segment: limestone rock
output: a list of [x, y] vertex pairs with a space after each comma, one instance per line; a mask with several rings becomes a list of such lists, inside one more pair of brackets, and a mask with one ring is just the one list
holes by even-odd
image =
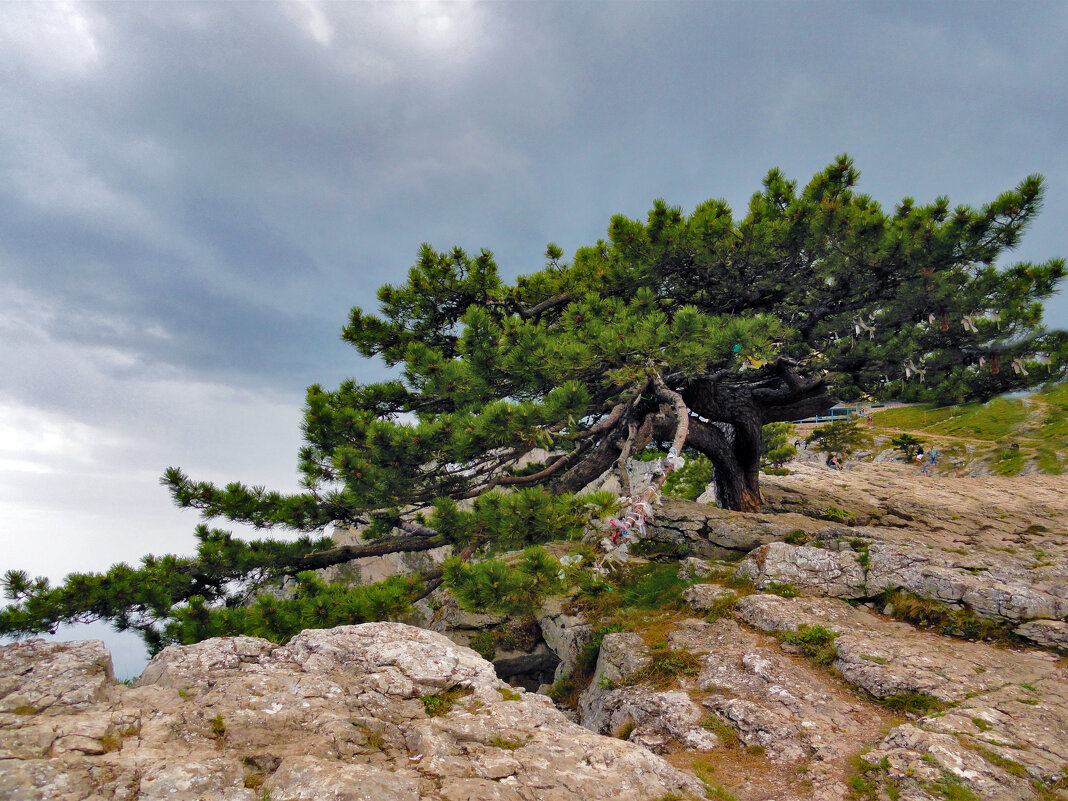
[[700, 725], [704, 714], [699, 706], [691, 700], [687, 693], [679, 691], [655, 691], [646, 686], [621, 687], [597, 694], [583, 708], [582, 725], [594, 732], [619, 737], [626, 734], [626, 738], [647, 748], [654, 753], [666, 753], [673, 747], [681, 746], [689, 750], [711, 750], [723, 744], [716, 735]]
[[115, 682], [111, 658], [103, 643], [97, 640], [51, 643], [33, 639], [0, 648], [0, 712], [24, 715], [45, 712], [52, 714], [69, 714], [81, 710], [106, 697]]
[[702, 704], [744, 745], [763, 748], [769, 760], [777, 761], [814, 760], [819, 763], [841, 760], [854, 752], [855, 743], [873, 734], [886, 717], [833, 686], [819, 668], [784, 654], [771, 639], [743, 629], [731, 619], [721, 619], [711, 624], [695, 620], [683, 621], [669, 637], [670, 646], [702, 655], [703, 667], [696, 682], [703, 694]]
[[568, 673], [573, 669], [579, 654], [592, 637], [592, 628], [582, 615], [567, 612], [568, 599], [550, 598], [544, 604], [537, 617], [543, 639], [548, 647], [560, 660], [555, 673], [554, 680]]
[[1057, 649], [1063, 652], [1068, 652], [1068, 622], [1057, 620], [1033, 620], [1018, 627], [1014, 631], [1017, 635], [1047, 647]]
[[977, 615], [988, 619], [1017, 621], [1035, 618], [1055, 618], [1068, 614], [1068, 598], [1058, 596], [1054, 587], [1036, 585], [1033, 572], [1020, 566], [1002, 565], [995, 568], [976, 569], [953, 565], [945, 557], [881, 543], [870, 545], [867, 585], [872, 594], [888, 589], [903, 589], [918, 595], [959, 606], [966, 605]]
[[714, 584], [695, 584], [685, 589], [682, 594], [682, 599], [697, 611], [708, 611], [721, 604], [737, 597], [737, 593], [730, 589], [724, 588]]
[[[391, 622], [305, 631], [283, 646], [244, 636], [164, 649], [150, 664], [135, 689], [100, 682], [102, 647], [34, 642], [0, 647], [0, 664], [5, 665], [5, 698], [38, 699], [40, 707], [19, 704], [0, 714], [0, 798], [33, 801], [100, 798], [189, 801], [259, 801], [267, 792], [274, 801], [349, 799], [445, 801], [471, 799], [588, 801], [700, 795], [701, 785], [643, 747], [593, 733], [567, 720], [546, 697], [515, 691], [498, 680], [489, 662], [438, 634]], [[84, 678], [75, 694], [71, 676]]]
[[603, 685], [618, 685], [650, 665], [651, 659], [648, 649], [639, 635], [632, 633], [618, 632], [606, 634], [603, 638], [593, 678], [590, 689]]
[[751, 552], [739, 566], [735, 575], [751, 580], [758, 589], [764, 589], [773, 583], [790, 584], [803, 593], [848, 598], [859, 598], [868, 595], [863, 568], [854, 552], [847, 550], [837, 552], [810, 546], [796, 546], [781, 542], [775, 542], [760, 547]]
[[638, 635], [626, 633], [612, 633], [604, 637], [591, 686], [580, 697], [579, 708], [581, 724], [595, 733], [620, 736], [629, 728], [628, 739], [641, 745], [656, 753], [666, 753], [672, 746], [698, 750], [709, 750], [720, 744], [718, 737], [700, 725], [704, 714], [685, 692], [655, 690], [647, 685], [619, 686], [647, 667], [651, 661], [649, 650]]
[[908, 693], [921, 693], [948, 703], [958, 702], [973, 694], [993, 691], [1008, 682], [1029, 683], [1058, 673], [1055, 657], [1045, 652], [1009, 651], [989, 645], [953, 639], [917, 630], [907, 624], [889, 621], [831, 598], [785, 598], [769, 595], [752, 595], [738, 600], [737, 611], [743, 620], [765, 631], [795, 631], [802, 626], [821, 626], [837, 634], [833, 644], [838, 656], [833, 666], [846, 680], [878, 698], [888, 698]]
[[687, 557], [680, 561], [679, 578], [686, 580], [691, 580], [707, 577], [713, 570], [713, 566], [708, 560], [695, 557]]
[[784, 539], [797, 531], [813, 534], [827, 525], [799, 514], [751, 514], [731, 511], [683, 500], [667, 499], [647, 526], [651, 538], [675, 543], [700, 556], [711, 558], [736, 558], [763, 544]]

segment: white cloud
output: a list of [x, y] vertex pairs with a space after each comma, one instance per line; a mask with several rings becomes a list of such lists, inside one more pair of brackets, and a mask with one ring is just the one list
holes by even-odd
[[90, 17], [84, 4], [76, 2], [8, 2], [0, 4], [0, 60], [14, 61], [36, 72], [47, 75], [84, 73], [99, 64], [102, 54], [98, 36], [99, 21]]

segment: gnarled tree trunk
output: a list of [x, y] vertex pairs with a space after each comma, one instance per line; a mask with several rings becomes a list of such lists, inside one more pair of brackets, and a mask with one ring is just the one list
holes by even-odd
[[[759, 486], [761, 450], [761, 429], [764, 424], [800, 419], [818, 414], [833, 406], [836, 401], [827, 395], [826, 386], [822, 379], [801, 380], [787, 365], [777, 363], [764, 381], [742, 383], [729, 376], [719, 379], [712, 377], [691, 383], [682, 394], [689, 408], [709, 422], [692, 420], [688, 444], [704, 454], [711, 460], [715, 471], [714, 484], [718, 503], [724, 508], [740, 511], [759, 511], [763, 501]], [[725, 432], [717, 424], [727, 424], [732, 435]]]

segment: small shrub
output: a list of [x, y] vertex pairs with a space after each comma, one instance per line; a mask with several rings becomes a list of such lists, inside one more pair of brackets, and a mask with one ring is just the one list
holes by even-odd
[[448, 713], [459, 699], [472, 693], [471, 689], [464, 687], [455, 687], [440, 693], [423, 696], [421, 698], [427, 715], [431, 717], [443, 716]]
[[523, 746], [523, 742], [519, 740], [513, 740], [501, 737], [502, 736], [495, 736], [487, 742], [490, 746], [506, 750], [515, 750]]
[[678, 564], [669, 565], [656, 565], [635, 571], [635, 577], [624, 584], [621, 591], [621, 603], [624, 608], [657, 609], [678, 608], [682, 606], [681, 594], [689, 583], [678, 577]]
[[520, 700], [521, 694], [506, 688], [500, 688], [498, 691], [505, 701], [513, 701]]
[[772, 581], [764, 588], [764, 592], [786, 598], [792, 598], [796, 597], [800, 594], [795, 586], [790, 583], [783, 583]]
[[648, 683], [658, 688], [668, 687], [679, 675], [696, 675], [700, 671], [702, 664], [700, 658], [686, 651], [665, 649], [653, 649], [651, 663], [644, 669], [627, 678], [627, 684]]
[[701, 726], [706, 729], [714, 733], [722, 742], [725, 747], [730, 748], [734, 748], [739, 745], [739, 741], [736, 731], [717, 716], [711, 715], [701, 721]]
[[469, 646], [481, 656], [488, 661], [492, 661], [496, 653], [497, 647], [497, 639], [495, 635], [492, 631], [483, 629], [477, 632], [471, 639]]
[[803, 624], [796, 632], [780, 632], [777, 636], [783, 641], [799, 647], [803, 655], [821, 665], [829, 665], [836, 659], [837, 653], [834, 644], [837, 634], [819, 625], [808, 626]]
[[737, 604], [737, 596], [731, 595], [725, 595], [713, 601], [711, 608], [707, 612], [705, 616], [705, 621], [711, 623], [721, 618], [729, 615], [735, 608]]
[[789, 534], [784, 540], [787, 544], [798, 545], [803, 545], [811, 540], [811, 536], [802, 530], [798, 529]]
[[210, 730], [213, 737], [220, 740], [226, 737], [226, 727], [221, 714], [215, 716], [211, 721]]
[[706, 797], [718, 801], [736, 801], [736, 797], [713, 779], [715, 771], [715, 766], [703, 760], [696, 760], [691, 763], [691, 768], [695, 776], [705, 785]]

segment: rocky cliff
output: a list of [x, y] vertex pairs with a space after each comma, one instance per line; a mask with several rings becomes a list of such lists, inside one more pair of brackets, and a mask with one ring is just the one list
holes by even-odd
[[[734, 799], [738, 801], [1000, 799], [1068, 799], [1068, 478], [1052, 476], [954, 478], [950, 473], [923, 479], [911, 467], [890, 464], [858, 465], [842, 473], [802, 463], [794, 474], [768, 480], [766, 512], [748, 516], [680, 502], [662, 507], [649, 534], [692, 553], [677, 569], [692, 582], [679, 605], [604, 621], [570, 597], [552, 599], [526, 622], [464, 612], [443, 594], [426, 611], [425, 629], [384, 623], [302, 633], [284, 647], [247, 637], [163, 650], [132, 688], [113, 682], [108, 655], [99, 643], [23, 643], [0, 648], [0, 799], [465, 799]], [[566, 715], [542, 695], [500, 681], [518, 672], [567, 676], [596, 636], [602, 637], [593, 677]], [[494, 663], [457, 643], [479, 645]]]
[[302, 632], [285, 647], [249, 637], [210, 640], [193, 646], [167, 648], [153, 659], [134, 688], [117, 685], [111, 676], [110, 658], [99, 642], [61, 643], [27, 642], [0, 648], [0, 797], [6, 801], [98, 799], [169, 799], [173, 801], [331, 801], [418, 801], [657, 799], [700, 793], [701, 783], [639, 745], [596, 735], [565, 718], [546, 697], [514, 690], [499, 680], [488, 661], [435, 633], [391, 622]]

